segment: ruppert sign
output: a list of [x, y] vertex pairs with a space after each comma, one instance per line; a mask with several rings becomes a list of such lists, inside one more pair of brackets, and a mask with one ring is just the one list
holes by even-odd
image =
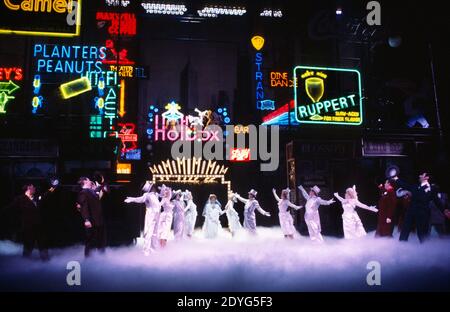
[[80, 35], [81, 13], [82, 0], [0, 0], [0, 34], [26, 35], [39, 36], [66, 37], [75, 37]]
[[295, 116], [296, 120], [300, 123], [307, 124], [324, 124], [347, 125], [361, 125], [363, 121], [363, 112], [361, 78], [359, 71], [352, 69], [333, 68], [302, 66], [298, 66], [294, 68], [294, 78], [296, 82], [294, 86]]

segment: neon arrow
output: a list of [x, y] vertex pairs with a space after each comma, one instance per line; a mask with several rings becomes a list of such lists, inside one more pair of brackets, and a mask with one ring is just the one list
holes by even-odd
[[13, 96], [9, 96], [3, 91], [4, 92], [0, 92], [0, 113], [6, 113], [5, 107], [6, 105], [10, 100], [16, 98]]
[[19, 86], [10, 80], [9, 82], [0, 82], [0, 92], [8, 92], [6, 93], [10, 94], [20, 88]]
[[125, 108], [125, 81], [122, 79], [120, 82], [120, 98], [119, 107], [119, 111], [118, 113], [121, 118], [123, 118], [126, 113]]

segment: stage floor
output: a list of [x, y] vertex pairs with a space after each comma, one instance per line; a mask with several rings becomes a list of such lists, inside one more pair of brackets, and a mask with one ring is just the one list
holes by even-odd
[[[375, 239], [373, 232], [363, 239], [351, 241], [325, 237], [325, 244], [315, 244], [306, 237], [297, 237], [292, 241], [285, 241], [279, 228], [258, 228], [258, 237], [243, 236], [232, 238], [226, 233], [216, 240], [206, 240], [201, 237], [201, 232], [196, 232], [196, 237], [189, 241], [176, 242], [170, 241], [165, 249], [145, 257], [139, 246], [109, 248], [104, 255], [96, 254], [85, 261], [83, 254], [83, 245], [51, 251], [52, 260], [46, 263], [21, 258], [21, 246], [5, 241], [0, 241], [0, 290], [5, 291], [176, 291], [399, 291], [450, 291], [450, 238], [433, 238], [424, 244], [419, 244], [415, 236], [407, 243], [401, 243], [396, 239]], [[68, 261], [78, 261], [81, 266], [81, 286], [68, 286], [66, 280]], [[376, 261], [380, 264], [381, 286], [368, 286], [366, 278], [370, 271], [367, 266], [370, 261]]]

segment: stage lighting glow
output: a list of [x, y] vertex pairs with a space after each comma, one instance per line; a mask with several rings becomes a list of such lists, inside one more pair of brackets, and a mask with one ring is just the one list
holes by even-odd
[[179, 16], [184, 15], [187, 10], [186, 6], [182, 4], [154, 3], [149, 3], [143, 2], [145, 3], [141, 3], [141, 5], [146, 12], [147, 14], [164, 15], [177, 15]]

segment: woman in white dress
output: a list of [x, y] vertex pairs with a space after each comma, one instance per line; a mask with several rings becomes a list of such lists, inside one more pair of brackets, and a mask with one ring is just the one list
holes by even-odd
[[184, 193], [183, 198], [187, 203], [186, 202], [185, 215], [185, 226], [184, 231], [187, 237], [191, 238], [194, 232], [197, 216], [197, 206], [193, 201], [192, 193], [189, 191], [187, 189]]
[[144, 252], [146, 255], [158, 248], [158, 230], [157, 232], [161, 206], [161, 204], [158, 198], [158, 195], [155, 191], [153, 183], [147, 181], [141, 190], [144, 192], [142, 196], [138, 197], [127, 197], [124, 202], [127, 203], [141, 203], [145, 204], [146, 208], [144, 228], [143, 234], [144, 242]]
[[296, 231], [293, 223], [293, 219], [291, 214], [288, 208], [290, 207], [298, 210], [302, 208], [302, 206], [298, 206], [290, 202], [289, 197], [290, 189], [286, 189], [282, 190], [281, 195], [281, 199], [277, 194], [275, 189], [271, 189], [275, 198], [278, 203], [279, 214], [279, 219], [281, 228], [285, 237], [289, 239], [293, 239]]
[[305, 208], [306, 208], [304, 219], [308, 229], [309, 235], [311, 240], [315, 242], [323, 242], [323, 238], [321, 234], [321, 224], [319, 212], [318, 210], [321, 205], [330, 205], [336, 202], [332, 199], [328, 200], [324, 200], [318, 196], [320, 192], [320, 188], [317, 186], [313, 186], [308, 194], [301, 184], [299, 188], [303, 196], [306, 200]]
[[180, 240], [182, 239], [184, 234], [185, 216], [185, 204], [183, 200], [182, 199], [183, 194], [181, 190], [177, 190], [173, 192], [172, 201], [173, 206], [174, 204], [173, 215], [173, 224], [174, 236], [175, 240]]
[[205, 238], [212, 239], [217, 237], [220, 229], [222, 228], [219, 219], [221, 215], [226, 212], [222, 211], [220, 203], [218, 202], [215, 194], [211, 194], [204, 208], [203, 215], [205, 217], [205, 221], [203, 227], [203, 231]]
[[341, 202], [344, 211], [342, 216], [343, 220], [343, 225], [344, 235], [345, 239], [350, 239], [359, 238], [365, 236], [366, 232], [360, 219], [355, 209], [357, 207], [375, 212], [379, 212], [378, 211], [375, 206], [368, 206], [360, 202], [358, 198], [356, 190], [356, 185], [351, 188], [346, 189], [345, 198], [340, 197], [338, 193], [334, 193], [334, 196]]
[[225, 207], [225, 210], [228, 221], [228, 227], [233, 237], [234, 236], [236, 235], [238, 231], [242, 229], [242, 225], [241, 225], [238, 212], [234, 209], [234, 204], [238, 201], [233, 193], [234, 192], [229, 192], [228, 195], [228, 201]]
[[260, 207], [259, 203], [256, 199], [257, 191], [251, 189], [248, 193], [248, 199], [242, 198], [239, 194], [235, 194], [236, 198], [240, 201], [245, 204], [244, 209], [244, 228], [251, 234], [256, 234], [256, 217], [255, 210], [258, 210], [261, 214], [265, 216], [270, 217], [270, 213], [265, 211]]
[[160, 245], [163, 249], [165, 247], [170, 234], [173, 218], [173, 210], [174, 206], [171, 202], [172, 191], [171, 188], [167, 187], [164, 184], [160, 189], [160, 196], [162, 197], [161, 204], [163, 210], [160, 215], [158, 227], [158, 236], [160, 240]]

